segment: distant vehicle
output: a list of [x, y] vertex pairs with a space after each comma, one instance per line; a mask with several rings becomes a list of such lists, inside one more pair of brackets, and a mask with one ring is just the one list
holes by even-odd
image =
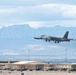
[[69, 31], [66, 31], [66, 32], [62, 38], [60, 37], [56, 37], [44, 35], [42, 35], [39, 37], [34, 37], [34, 39], [39, 39], [37, 40], [42, 39], [46, 41], [46, 42], [49, 41], [47, 42], [54, 41], [55, 43], [64, 42], [70, 42], [70, 40], [74, 40], [69, 38], [68, 37]]

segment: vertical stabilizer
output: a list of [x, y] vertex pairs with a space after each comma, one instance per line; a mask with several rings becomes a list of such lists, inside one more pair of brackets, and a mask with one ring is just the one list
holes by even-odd
[[63, 38], [65, 39], [69, 39], [68, 38], [69, 31], [68, 31], [64, 34]]

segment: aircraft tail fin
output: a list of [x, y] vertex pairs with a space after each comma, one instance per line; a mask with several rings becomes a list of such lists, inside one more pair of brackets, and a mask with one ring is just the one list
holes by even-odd
[[68, 31], [64, 34], [63, 38], [66, 39], [68, 38], [69, 31]]

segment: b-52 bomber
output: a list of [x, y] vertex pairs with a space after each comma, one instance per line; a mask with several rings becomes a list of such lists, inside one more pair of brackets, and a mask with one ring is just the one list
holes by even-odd
[[73, 39], [68, 38], [69, 31], [66, 31], [66, 32], [62, 38], [60, 37], [46, 36], [48, 35], [42, 35], [39, 37], [34, 37], [34, 39], [36, 39], [41, 40], [39, 39], [44, 40], [47, 42], [48, 40], [48, 42], [53, 41], [56, 43], [63, 42], [70, 42], [71, 40], [75, 40]]

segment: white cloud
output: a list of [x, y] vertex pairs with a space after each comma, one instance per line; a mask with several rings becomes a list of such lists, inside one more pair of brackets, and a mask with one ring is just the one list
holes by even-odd
[[[70, 4], [45, 4], [45, 5], [42, 5], [42, 8], [44, 8], [44, 10], [46, 10], [45, 12], [48, 12], [49, 13], [50, 12], [51, 15], [51, 12], [54, 12], [56, 14], [57, 12], [60, 12], [63, 15], [63, 17], [68, 17], [69, 18], [72, 17], [73, 18], [75, 17], [76, 18], [76, 5], [70, 5]], [[56, 13], [55, 12], [56, 12]], [[53, 13], [52, 14], [53, 14]]]
[[62, 50], [67, 49], [63, 46], [57, 45], [51, 45], [53, 46], [48, 46], [47, 45], [48, 49], [55, 50]]
[[44, 21], [46, 22], [42, 21], [34, 21], [26, 22], [27, 25], [28, 23], [31, 27], [35, 28], [44, 27], [52, 27], [58, 25], [64, 26], [67, 27], [73, 26], [71, 27], [76, 27], [76, 20], [61, 20], [59, 21]]
[[2, 50], [0, 53], [2, 55], [19, 55], [19, 53], [15, 52], [17, 51], [11, 50]]
[[2, 53], [2, 55], [20, 55], [18, 53], [6, 52], [7, 53]]
[[64, 17], [72, 18], [76, 18], [76, 5], [68, 5], [70, 4], [66, 5], [65, 4], [61, 6], [61, 12], [62, 12]]
[[51, 46], [49, 45], [48, 45], [44, 46], [46, 45], [36, 44], [29, 44], [27, 45], [23, 48], [22, 49], [27, 51], [28, 50], [35, 50], [33, 51], [39, 50], [37, 51], [42, 50], [65, 50], [67, 48], [64, 46], [53, 44]]
[[6, 13], [4, 14], [9, 13], [15, 13], [16, 9], [10, 8], [0, 8], [0, 14]]
[[32, 6], [9, 6], [5, 7], [4, 5], [4, 7], [0, 7], [0, 26], [4, 26], [8, 25], [7, 26], [15, 24], [22, 24], [27, 23], [31, 25], [29, 26], [36, 28], [44, 26], [47, 26], [45, 25], [50, 26], [60, 25], [69, 26], [74, 26], [72, 25], [76, 26], [75, 23], [76, 25], [76, 5], [64, 4], [56, 4], [56, 3], [54, 4], [50, 3], [52, 4], [48, 3], [50, 4], [44, 4]]
[[[76, 5], [69, 5], [69, 4], [43, 4], [43, 5], [35, 5], [35, 6], [15, 6], [15, 7], [14, 6], [13, 7], [7, 7], [7, 8], [5, 7], [6, 9], [3, 8], [3, 9], [0, 9], [0, 10], [4, 10], [5, 11], [8, 10], [8, 11], [11, 11], [14, 10], [17, 11], [17, 14], [18, 12], [23, 12], [23, 11], [26, 12], [25, 14], [28, 12], [28, 13], [37, 13], [37, 12], [42, 12], [42, 13], [49, 13], [49, 15], [51, 15], [51, 13], [50, 12], [61, 12], [61, 13], [64, 13], [64, 12], [67, 13], [67, 12], [70, 12], [74, 14], [76, 13], [75, 9], [76, 9]], [[31, 12], [28, 11], [31, 11]], [[70, 10], [70, 9], [72, 9]], [[72, 10], [72, 11], [71, 11]], [[5, 12], [6, 13], [6, 12]], [[48, 15], [48, 14], [47, 15]]]
[[23, 49], [28, 50], [45, 50], [45, 47], [43, 45], [37, 44], [28, 44], [30, 45], [26, 45]]
[[37, 22], [39, 21], [29, 21], [31, 22], [27, 22], [25, 23], [30, 25], [30, 27], [37, 28], [41, 27], [44, 22], [39, 22], [41, 21]]

